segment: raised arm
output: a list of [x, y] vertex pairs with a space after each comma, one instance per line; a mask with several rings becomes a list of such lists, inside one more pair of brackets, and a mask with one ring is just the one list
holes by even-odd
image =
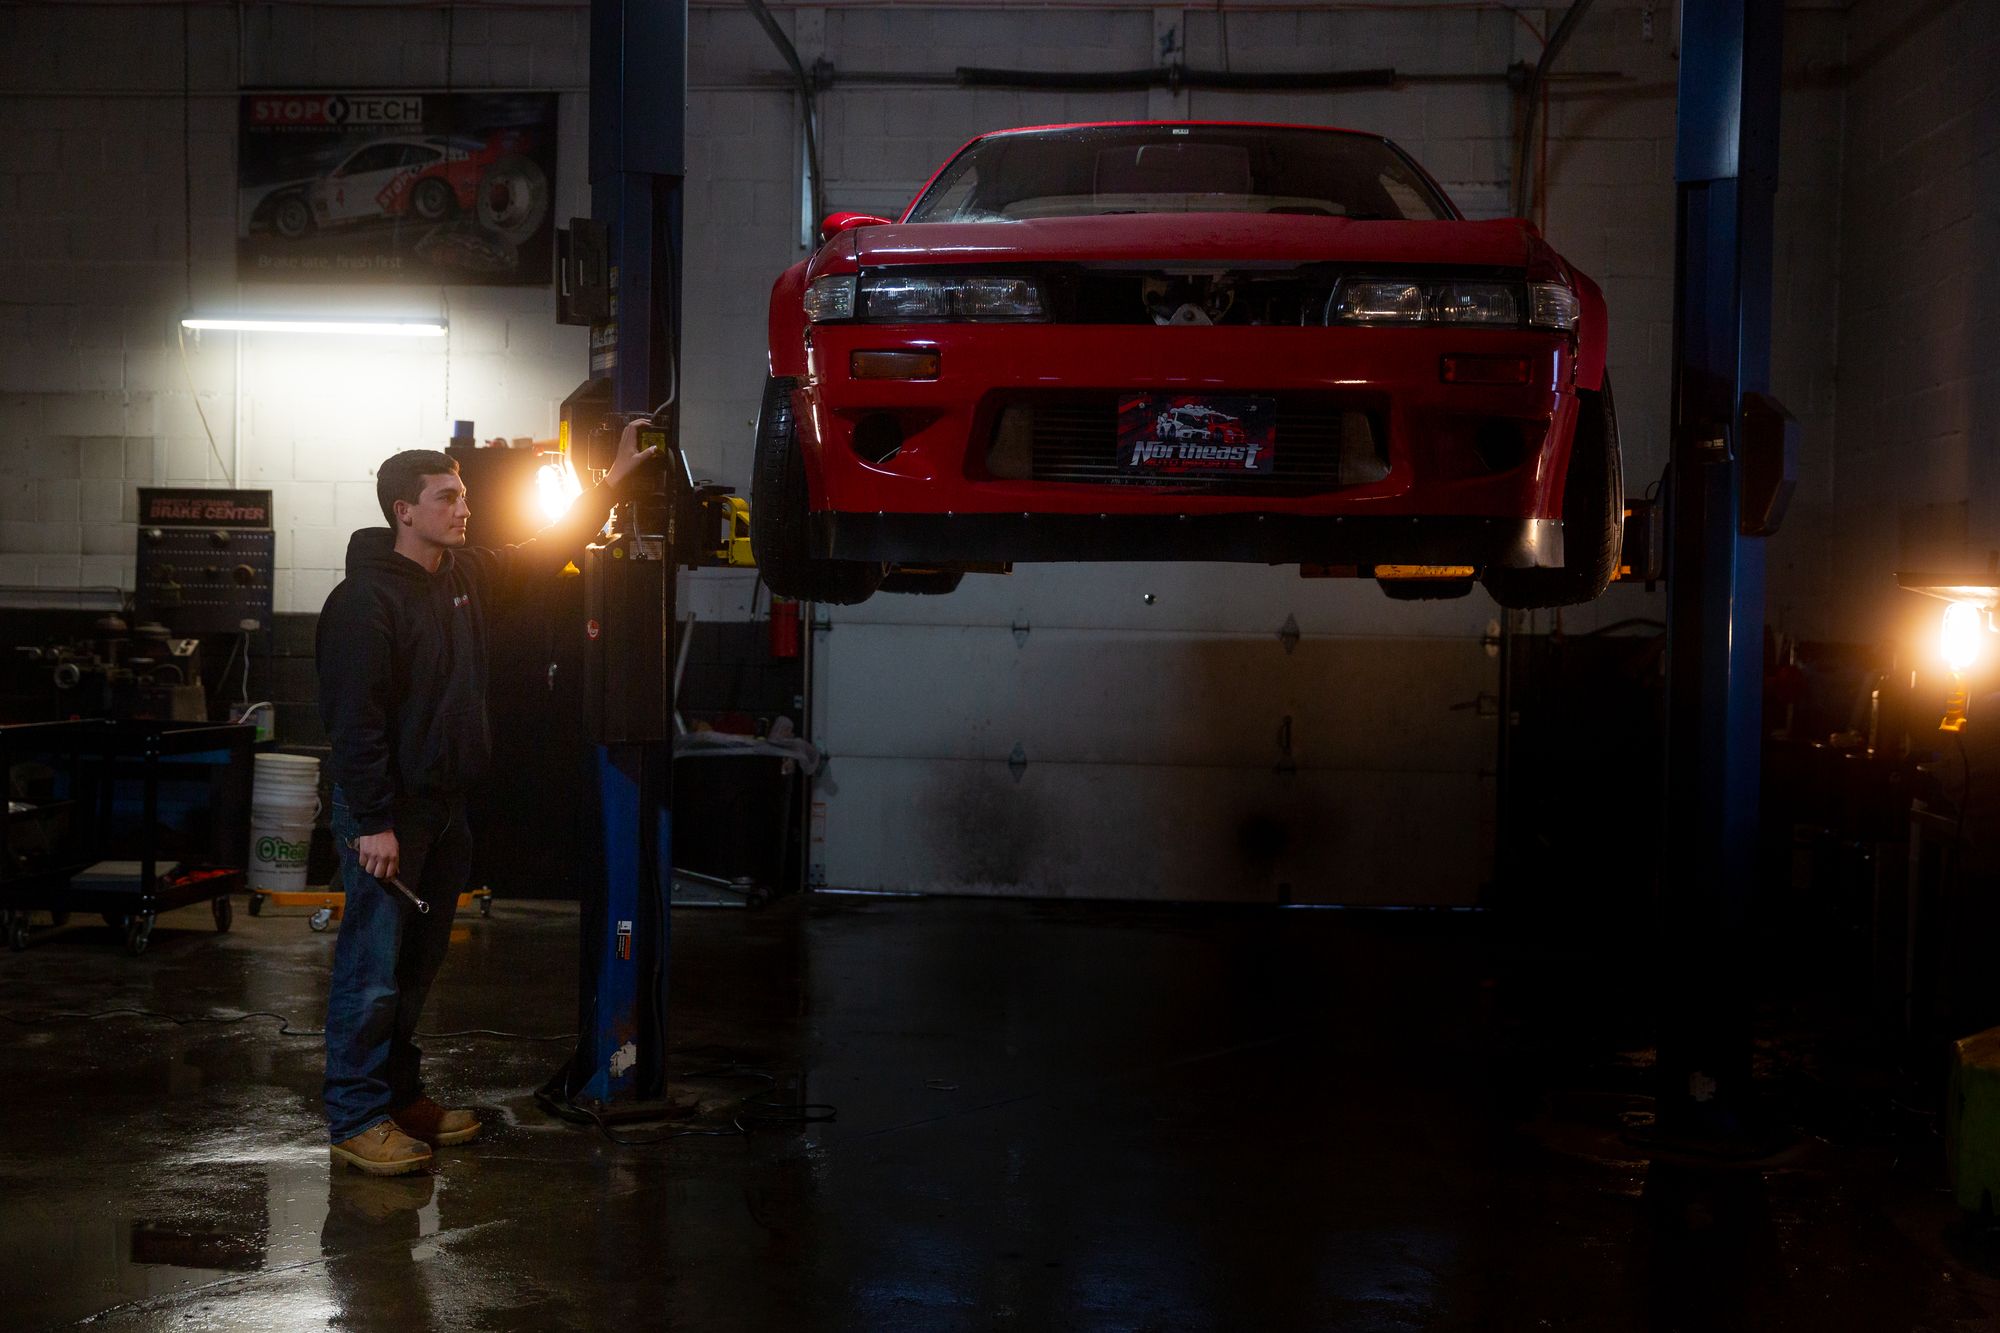
[[581, 554], [591, 537], [602, 528], [609, 510], [627, 479], [644, 463], [658, 453], [658, 447], [638, 448], [639, 431], [650, 423], [642, 420], [628, 423], [622, 431], [613, 464], [603, 480], [577, 498], [563, 516], [524, 542], [475, 555], [488, 561], [492, 587], [504, 596], [516, 591], [526, 580], [540, 576], [550, 576]]

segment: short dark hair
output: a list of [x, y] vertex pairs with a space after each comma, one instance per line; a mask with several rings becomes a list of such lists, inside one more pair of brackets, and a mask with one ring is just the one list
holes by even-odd
[[424, 480], [427, 476], [459, 473], [459, 464], [442, 451], [418, 449], [399, 452], [383, 462], [377, 470], [376, 487], [378, 501], [387, 522], [393, 528], [396, 523], [394, 503], [399, 500], [415, 505], [420, 501], [424, 487]]

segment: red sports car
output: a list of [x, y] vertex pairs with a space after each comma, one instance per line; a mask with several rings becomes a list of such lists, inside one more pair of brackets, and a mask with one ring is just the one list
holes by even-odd
[[965, 570], [1023, 561], [1221, 560], [1300, 564], [1375, 579], [1394, 597], [1462, 596], [1479, 579], [1503, 605], [1533, 607], [1589, 601], [1618, 567], [1624, 502], [1601, 291], [1521, 220], [1469, 222], [1411, 157], [1379, 135], [1298, 126], [1168, 122], [1047, 126], [984, 134], [932, 177], [899, 221], [846, 213], [827, 218], [819, 250], [778, 279], [769, 306], [770, 373], [757, 432], [752, 538], [767, 585], [782, 595], [849, 604], [881, 590], [948, 592]]

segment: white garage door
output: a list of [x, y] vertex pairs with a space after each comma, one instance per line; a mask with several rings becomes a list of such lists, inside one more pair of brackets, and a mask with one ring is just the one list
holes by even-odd
[[1496, 611], [1482, 593], [1452, 603], [1392, 604], [1369, 583], [1299, 579], [1295, 569], [1255, 565], [1022, 566], [1013, 576], [972, 576], [949, 598], [881, 594], [859, 607], [817, 609], [813, 648], [813, 733], [831, 758], [815, 787], [811, 859], [814, 882], [833, 887], [996, 895], [1314, 903], [1461, 905], [1474, 902], [1491, 867], [1497, 661], [1484, 642]]

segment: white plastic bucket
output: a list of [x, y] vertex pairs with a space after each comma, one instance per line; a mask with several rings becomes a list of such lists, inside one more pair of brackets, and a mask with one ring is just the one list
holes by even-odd
[[250, 888], [293, 893], [305, 889], [307, 860], [313, 826], [319, 813], [318, 758], [264, 752], [255, 756], [248, 880]]

